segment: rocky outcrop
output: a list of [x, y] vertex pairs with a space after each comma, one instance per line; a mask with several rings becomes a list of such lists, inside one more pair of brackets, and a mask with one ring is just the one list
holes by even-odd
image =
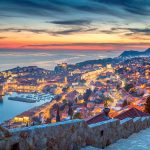
[[75, 150], [80, 149], [89, 145], [95, 147], [100, 148], [104, 148], [122, 138], [126, 138], [130, 136], [132, 134], [148, 127], [150, 127], [150, 117], [141, 117], [143, 118], [137, 117], [139, 118], [130, 119], [132, 118], [127, 118], [121, 121], [116, 119], [112, 119], [107, 121], [101, 122], [95, 124], [87, 125], [87, 123], [83, 120], [73, 120], [69, 121], [61, 122], [54, 124], [41, 125], [37, 126], [13, 129], [9, 130], [9, 131], [12, 135], [6, 139], [5, 138], [0, 140], [0, 150]]

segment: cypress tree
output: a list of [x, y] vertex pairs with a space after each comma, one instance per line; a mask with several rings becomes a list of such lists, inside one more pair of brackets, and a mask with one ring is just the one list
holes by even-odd
[[57, 108], [56, 121], [56, 122], [60, 122], [60, 114], [59, 105]]
[[68, 113], [68, 117], [69, 115], [71, 120], [72, 119], [73, 113], [72, 105], [69, 105]]
[[149, 96], [146, 101], [145, 106], [145, 111], [144, 109], [145, 112], [150, 114], [150, 96]]

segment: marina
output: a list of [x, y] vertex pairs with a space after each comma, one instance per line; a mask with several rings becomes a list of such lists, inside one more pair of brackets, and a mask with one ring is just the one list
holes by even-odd
[[37, 93], [33, 94], [18, 94], [18, 96], [12, 96], [8, 97], [8, 100], [18, 101], [23, 102], [30, 103], [34, 103], [42, 101], [46, 101], [53, 98], [54, 97], [50, 94], [46, 94]]
[[[44, 104], [48, 102], [51, 102], [54, 96], [50, 94], [43, 94], [39, 93], [35, 94], [17, 93], [11, 93], [13, 94], [9, 95], [8, 94], [3, 97], [3, 100], [0, 100], [0, 123], [1, 123], [14, 117], [17, 115], [18, 115], [34, 107], [37, 107]], [[23, 99], [27, 99], [25, 100], [29, 101], [31, 100], [35, 102], [33, 103], [29, 102], [21, 101]], [[15, 97], [15, 101], [13, 100], [9, 100], [10, 98], [11, 97]], [[20, 100], [17, 100], [17, 97], [21, 98], [20, 99]], [[43, 97], [45, 98], [42, 98]]]
[[36, 101], [37, 100], [28, 99], [20, 97], [9, 97], [8, 100], [18, 101], [22, 102], [31, 103], [35, 103]]

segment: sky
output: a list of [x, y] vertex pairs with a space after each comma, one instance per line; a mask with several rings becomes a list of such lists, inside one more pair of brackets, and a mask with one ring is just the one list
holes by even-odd
[[25, 49], [56, 50], [120, 50], [133, 49], [142, 50], [147, 49], [150, 45], [150, 0], [0, 0], [0, 49], [16, 49], [21, 51]]

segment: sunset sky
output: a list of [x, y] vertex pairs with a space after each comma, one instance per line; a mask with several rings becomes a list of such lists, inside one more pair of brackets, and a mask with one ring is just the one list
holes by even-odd
[[59, 50], [116, 50], [137, 49], [142, 50], [150, 47], [150, 0], [0, 0], [0, 49], [36, 49]]

